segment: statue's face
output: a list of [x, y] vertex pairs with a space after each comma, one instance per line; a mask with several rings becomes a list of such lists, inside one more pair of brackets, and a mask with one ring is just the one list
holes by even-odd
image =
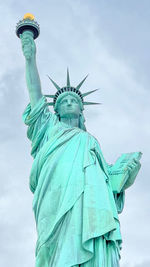
[[61, 100], [58, 107], [58, 111], [60, 118], [79, 118], [79, 116], [81, 112], [80, 106], [78, 101], [75, 97], [71, 95], [68, 95], [61, 99]]

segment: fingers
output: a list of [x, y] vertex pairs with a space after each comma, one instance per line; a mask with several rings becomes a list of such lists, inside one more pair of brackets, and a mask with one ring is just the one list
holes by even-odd
[[21, 40], [22, 44], [32, 44], [32, 40], [27, 36], [28, 37], [21, 37]]
[[141, 166], [140, 162], [138, 160], [134, 160], [129, 164], [128, 165], [128, 169], [131, 173], [131, 170], [133, 172], [137, 172], [135, 171], [139, 170], [140, 166]]
[[134, 162], [138, 164], [139, 162], [139, 160], [137, 159], [133, 159]]
[[28, 30], [24, 31], [21, 35], [22, 38], [24, 38], [28, 37], [31, 41], [35, 40], [33, 38], [34, 36], [32, 32]]
[[26, 60], [31, 60], [32, 56], [31, 54], [27, 53], [23, 56], [25, 56]]
[[28, 49], [25, 49], [24, 51], [24, 55], [26, 59], [31, 59], [32, 55], [32, 51]]
[[23, 40], [22, 43], [22, 47], [24, 48], [26, 46], [31, 47], [31, 44], [29, 40]]
[[21, 40], [23, 53], [26, 59], [30, 59], [35, 55], [36, 51], [36, 47], [34, 41], [32, 32], [26, 31], [24, 32], [21, 34], [20, 33], [20, 38]]
[[29, 44], [30, 42], [31, 46], [33, 44], [34, 46], [34, 41], [32, 32], [27, 31], [23, 32], [21, 35], [20, 33], [20, 38], [23, 45]]

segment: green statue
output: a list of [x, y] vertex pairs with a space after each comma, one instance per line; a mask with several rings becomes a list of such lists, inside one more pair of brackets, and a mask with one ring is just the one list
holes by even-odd
[[[122, 240], [120, 230], [118, 214], [122, 212], [124, 204], [124, 192], [128, 187], [132, 185], [140, 168], [139, 160], [141, 156], [140, 152], [124, 154], [118, 159], [114, 165], [108, 165], [104, 158], [98, 141], [86, 131], [83, 113], [84, 105], [95, 104], [90, 102], [85, 102], [84, 97], [94, 91], [82, 94], [80, 89], [85, 79], [75, 87], [70, 86], [69, 70], [67, 73], [67, 85], [61, 88], [50, 78], [57, 91], [55, 95], [50, 95], [46, 96], [42, 95], [40, 80], [36, 64], [36, 49], [33, 32], [29, 29], [20, 34], [23, 53], [25, 57], [26, 67], [26, 75], [27, 87], [29, 92], [30, 102], [23, 115], [24, 122], [28, 127], [27, 137], [32, 141], [32, 149], [31, 153], [34, 159], [30, 177], [30, 189], [34, 193], [33, 206], [35, 217], [38, 237], [36, 249], [36, 267], [119, 267], [120, 252]], [[48, 106], [53, 105], [55, 113], [51, 113]], [[52, 102], [47, 102], [47, 98], [52, 98]]]

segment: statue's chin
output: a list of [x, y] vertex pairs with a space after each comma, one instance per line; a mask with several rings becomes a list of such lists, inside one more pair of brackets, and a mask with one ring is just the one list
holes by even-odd
[[62, 114], [64, 115], [60, 116], [60, 119], [75, 119], [79, 118], [79, 115], [74, 113], [69, 113], [67, 114]]

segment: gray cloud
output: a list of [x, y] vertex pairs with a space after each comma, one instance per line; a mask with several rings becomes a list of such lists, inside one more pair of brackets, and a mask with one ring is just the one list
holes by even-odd
[[150, 261], [143, 261], [145, 262], [135, 265], [135, 267], [149, 267], [150, 265]]

